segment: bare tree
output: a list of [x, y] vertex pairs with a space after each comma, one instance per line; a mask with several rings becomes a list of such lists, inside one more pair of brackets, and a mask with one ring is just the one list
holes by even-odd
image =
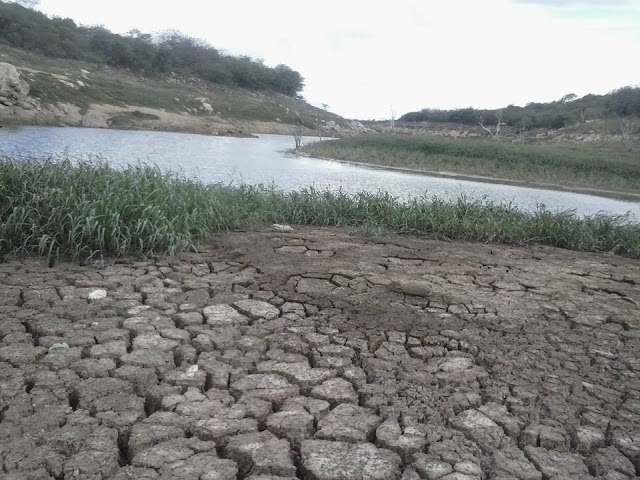
[[328, 111], [329, 107], [330, 106], [326, 103], [322, 103], [321, 105], [324, 110], [327, 111]]
[[479, 124], [482, 129], [489, 133], [492, 138], [496, 140], [499, 139], [501, 127], [507, 125], [502, 120], [503, 112], [501, 108], [496, 115], [497, 121], [495, 128], [495, 133], [489, 128], [484, 125], [483, 117], [481, 114]]
[[390, 124], [390, 128], [393, 130], [395, 127], [395, 122], [396, 118], [395, 117], [395, 113], [393, 109], [393, 107], [391, 107], [391, 113]]
[[620, 117], [619, 120], [620, 127], [623, 144], [628, 152], [632, 151], [632, 135], [634, 127], [635, 119], [633, 115], [626, 117]]
[[303, 130], [301, 125], [299, 125], [296, 131], [293, 136], [294, 136], [295, 148], [296, 150], [300, 149], [303, 145], [302, 144], [302, 140]]

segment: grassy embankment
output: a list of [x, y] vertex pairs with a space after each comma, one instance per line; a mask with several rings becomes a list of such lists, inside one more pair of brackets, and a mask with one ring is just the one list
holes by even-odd
[[[303, 100], [271, 92], [259, 92], [215, 84], [194, 78], [153, 75], [145, 76], [141, 74], [100, 64], [77, 60], [46, 57], [35, 53], [0, 45], [0, 62], [12, 63], [20, 72], [22, 77], [30, 86], [30, 95], [39, 99], [44, 108], [56, 107], [60, 103], [76, 106], [82, 115], [99, 106], [108, 106], [112, 121], [111, 125], [116, 128], [154, 128], [158, 120], [172, 114], [195, 118], [205, 126], [209, 123], [227, 123], [261, 131], [260, 122], [270, 123], [293, 132], [300, 125], [313, 130], [324, 122], [333, 121], [342, 126], [347, 124], [343, 118], [310, 105]], [[201, 103], [194, 99], [205, 97], [215, 110], [211, 113], [201, 110]], [[15, 116], [0, 118], [0, 123], [8, 124], [25, 123], [24, 119]], [[65, 82], [74, 83], [81, 80], [87, 87], [70, 87]], [[193, 130], [176, 121], [175, 130]]]
[[541, 210], [534, 213], [525, 213], [511, 207], [461, 200], [452, 205], [436, 199], [422, 198], [403, 204], [384, 193], [351, 195], [310, 190], [286, 193], [263, 187], [232, 187], [220, 185], [207, 185], [175, 175], [165, 175], [153, 167], [141, 165], [118, 171], [104, 163], [41, 162], [0, 158], [0, 257], [19, 255], [46, 255], [52, 260], [59, 256], [81, 259], [115, 256], [172, 254], [184, 249], [194, 248], [216, 232], [241, 227], [258, 227], [274, 223], [347, 227], [370, 233], [426, 234], [438, 238], [525, 245], [540, 244], [585, 251], [610, 252], [640, 258], [640, 226], [624, 218], [596, 217], [580, 219], [569, 213], [555, 214]]
[[397, 167], [426, 171], [443, 171], [499, 178], [522, 182], [537, 183], [610, 190], [623, 192], [640, 193], [640, 155], [636, 152], [628, 152], [622, 148], [603, 149], [587, 146], [519, 145], [479, 139], [455, 139], [427, 136], [369, 135], [312, 144], [306, 147], [305, 151], [313, 156], [386, 166]]

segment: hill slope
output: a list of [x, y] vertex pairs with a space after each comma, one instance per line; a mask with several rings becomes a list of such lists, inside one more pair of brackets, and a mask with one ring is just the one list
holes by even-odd
[[356, 132], [362, 127], [338, 116], [312, 106], [300, 99], [269, 91], [255, 91], [211, 83], [196, 77], [176, 75], [149, 76], [101, 64], [75, 60], [52, 58], [10, 47], [0, 46], [0, 124], [61, 125], [106, 128], [145, 129], [240, 135], [250, 132], [263, 133], [311, 133], [318, 130], [326, 134], [347, 134]]

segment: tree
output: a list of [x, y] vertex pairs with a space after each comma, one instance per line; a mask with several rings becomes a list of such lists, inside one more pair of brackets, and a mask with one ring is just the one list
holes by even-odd
[[570, 93], [565, 95], [560, 99], [560, 103], [569, 103], [577, 99], [578, 97], [577, 95], [573, 93]]
[[300, 74], [289, 67], [281, 64], [275, 67], [274, 70], [275, 75], [273, 81], [273, 89], [288, 96], [294, 96], [302, 90], [304, 86], [304, 79]]
[[640, 88], [635, 88], [630, 86], [626, 86], [610, 93], [607, 100], [607, 107], [609, 111], [620, 117], [626, 117], [640, 114]]
[[9, 3], [15, 3], [22, 6], [26, 8], [33, 9], [39, 5], [40, 4], [40, 0], [9, 0]]
[[494, 132], [489, 128], [484, 125], [483, 117], [481, 114], [479, 124], [482, 129], [489, 133], [490, 136], [495, 140], [499, 139], [501, 127], [507, 125], [507, 124], [502, 121], [503, 114], [503, 110], [501, 108], [496, 114], [497, 121]]

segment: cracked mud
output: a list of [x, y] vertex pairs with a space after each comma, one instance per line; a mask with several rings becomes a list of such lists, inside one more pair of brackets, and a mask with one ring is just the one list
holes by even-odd
[[220, 235], [202, 252], [164, 261], [86, 266], [62, 263], [50, 269], [41, 259], [0, 263], [0, 478], [6, 480], [173, 479], [177, 480], [284, 479], [330, 480], [353, 479], [454, 480], [507, 479], [530, 480], [601, 478], [611, 480], [634, 478], [640, 471], [640, 261], [542, 248], [526, 249], [403, 238], [360, 239], [336, 230], [298, 229], [292, 233], [255, 232]]

